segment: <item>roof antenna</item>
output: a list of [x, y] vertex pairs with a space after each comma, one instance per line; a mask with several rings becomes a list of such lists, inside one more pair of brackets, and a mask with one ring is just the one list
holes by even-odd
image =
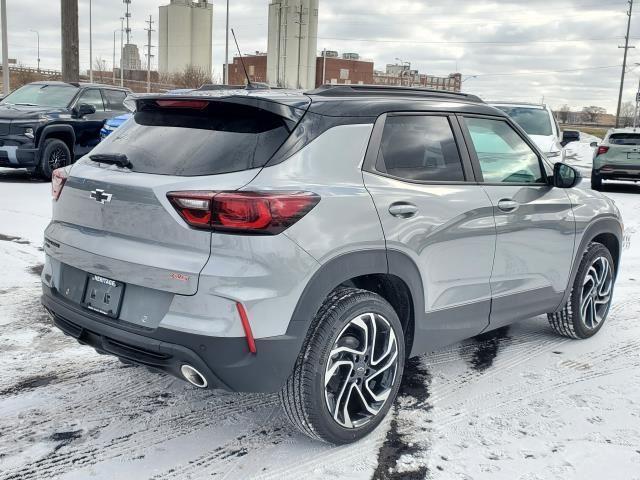
[[247, 89], [253, 88], [252, 87], [252, 83], [249, 76], [245, 65], [243, 59], [237, 40], [233, 27], [231, 30], [238, 52], [239, 56], [245, 75], [247, 82]]

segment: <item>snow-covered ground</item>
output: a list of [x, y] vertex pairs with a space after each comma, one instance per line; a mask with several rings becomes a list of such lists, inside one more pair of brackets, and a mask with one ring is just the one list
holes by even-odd
[[[571, 341], [552, 334], [545, 317], [534, 318], [409, 362], [400, 397], [383, 426], [365, 440], [352, 446], [334, 447], [310, 441], [287, 425], [275, 395], [245, 395], [197, 390], [181, 381], [99, 355], [57, 331], [39, 306], [39, 273], [42, 262], [42, 232], [50, 214], [49, 185], [31, 180], [23, 173], [5, 170], [0, 174], [0, 480], [115, 478], [130, 479], [254, 478], [269, 479], [546, 479], [640, 479], [640, 202], [640, 187], [628, 184], [608, 187], [606, 193], [618, 203], [625, 217], [626, 231], [623, 258], [614, 304], [606, 325], [596, 337], [586, 341]], [[588, 173], [592, 151], [585, 136], [582, 143], [570, 145], [568, 160]]]

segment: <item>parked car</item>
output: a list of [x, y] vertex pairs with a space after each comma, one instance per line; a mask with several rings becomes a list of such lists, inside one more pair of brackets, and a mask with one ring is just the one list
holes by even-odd
[[47, 179], [51, 178], [53, 170], [70, 164], [93, 148], [100, 141], [100, 133], [104, 120], [126, 110], [122, 103], [130, 90], [96, 84], [53, 82], [35, 82], [26, 85], [9, 94], [0, 103], [0, 166], [12, 168], [25, 168], [34, 173]]
[[188, 95], [139, 97], [135, 115], [75, 165], [55, 171], [53, 187], [53, 218], [46, 230], [42, 302], [62, 331], [102, 353], [161, 370], [201, 388], [219, 388], [243, 392], [279, 392], [287, 416], [304, 434], [337, 444], [356, 441], [371, 432], [387, 413], [398, 393], [406, 359], [544, 312], [559, 335], [581, 339], [597, 334], [607, 317], [621, 252], [622, 221], [612, 200], [581, 186], [579, 173], [564, 162], [551, 165], [523, 130], [506, 115], [470, 95], [407, 88], [353, 85], [324, 87], [310, 92], [274, 91], [194, 92]]
[[128, 112], [127, 113], [108, 119], [105, 121], [103, 126], [100, 131], [100, 136], [101, 140], [103, 140], [116, 129], [132, 116], [132, 113]]
[[530, 104], [501, 102], [499, 103], [491, 103], [491, 105], [505, 112], [526, 132], [548, 159], [555, 161], [564, 161], [565, 154], [562, 143], [562, 135], [558, 124], [551, 110], [547, 105], [541, 104]]
[[601, 143], [593, 142], [591, 147], [596, 147], [594, 154], [591, 182], [592, 189], [597, 190], [601, 189], [603, 180], [631, 180], [635, 182], [640, 181], [640, 129], [634, 128], [615, 128], [609, 130]]

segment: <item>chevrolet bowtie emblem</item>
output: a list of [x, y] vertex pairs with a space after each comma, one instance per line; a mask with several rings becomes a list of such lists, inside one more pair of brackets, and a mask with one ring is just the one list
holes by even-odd
[[106, 193], [102, 190], [100, 189], [96, 189], [90, 193], [90, 198], [95, 200], [100, 203], [103, 204], [110, 202], [112, 198], [112, 194]]

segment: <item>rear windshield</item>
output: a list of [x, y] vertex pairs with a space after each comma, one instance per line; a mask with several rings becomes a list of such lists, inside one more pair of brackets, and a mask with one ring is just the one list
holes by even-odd
[[145, 109], [137, 112], [127, 121], [110, 135], [89, 154], [125, 154], [135, 172], [182, 176], [200, 176], [236, 172], [264, 166], [288, 137], [291, 126], [280, 116], [266, 110], [244, 105], [221, 102], [210, 102], [205, 109], [168, 108]]
[[618, 133], [616, 134], [612, 134], [609, 138], [609, 143], [616, 145], [640, 145], [640, 133]]
[[550, 116], [546, 110], [537, 108], [497, 106], [498, 108], [506, 113], [529, 135], [549, 136], [553, 134]]

